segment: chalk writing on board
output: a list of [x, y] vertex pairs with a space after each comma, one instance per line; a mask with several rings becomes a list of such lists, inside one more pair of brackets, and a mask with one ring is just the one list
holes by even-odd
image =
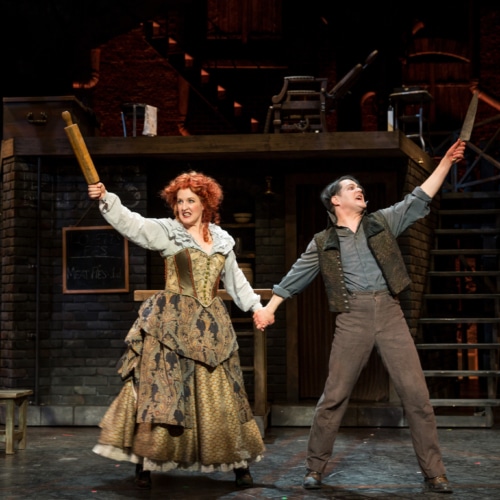
[[63, 293], [96, 293], [129, 292], [128, 241], [110, 226], [94, 226], [92, 227], [73, 227], [63, 228]]

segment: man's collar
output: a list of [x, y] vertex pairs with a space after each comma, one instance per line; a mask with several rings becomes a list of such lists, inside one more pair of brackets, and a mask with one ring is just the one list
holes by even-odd
[[[327, 212], [328, 218], [327, 224], [327, 228], [330, 227], [340, 227], [342, 226], [338, 226], [338, 222], [337, 218], [335, 214], [331, 212]], [[362, 212], [361, 216], [361, 220], [367, 213], [367, 211], [366, 209]]]

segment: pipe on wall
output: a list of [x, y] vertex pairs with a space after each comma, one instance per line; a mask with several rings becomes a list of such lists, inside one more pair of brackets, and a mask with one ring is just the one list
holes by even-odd
[[85, 82], [72, 82], [73, 89], [85, 89], [85, 90], [94, 88], [97, 84], [99, 80], [100, 72], [100, 49], [91, 49], [90, 53], [91, 65], [91, 75], [90, 79]]

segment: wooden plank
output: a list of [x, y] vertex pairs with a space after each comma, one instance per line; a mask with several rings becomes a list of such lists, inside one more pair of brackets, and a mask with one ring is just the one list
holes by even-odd
[[500, 349], [500, 343], [441, 343], [429, 344], [416, 344], [417, 349], [427, 350], [428, 349], [484, 349]]
[[500, 406], [500, 399], [470, 399], [463, 398], [459, 399], [431, 399], [430, 401], [433, 407], [442, 406], [448, 407], [450, 406], [454, 407], [469, 406]]
[[484, 376], [482, 377], [499, 376], [500, 374], [500, 370], [424, 370], [424, 375], [427, 376], [453, 377], [460, 376], [470, 377], [473, 376]]
[[459, 215], [467, 215], [465, 216], [472, 215], [474, 216], [479, 215], [495, 215], [500, 214], [500, 209], [441, 209], [437, 211], [439, 215], [448, 215], [452, 216]]
[[[120, 158], [125, 157], [159, 158], [167, 160], [226, 159], [304, 159], [345, 157], [354, 158], [411, 158], [431, 169], [435, 166], [433, 160], [412, 141], [400, 131], [390, 132], [326, 132], [314, 134], [238, 134], [203, 136], [111, 137], [84, 137], [90, 155], [95, 159], [106, 157]], [[46, 156], [73, 157], [74, 153], [68, 140], [64, 138], [58, 138], [48, 141], [41, 141], [37, 138], [17, 137], [2, 142], [2, 159], [11, 156]]]
[[491, 428], [494, 424], [494, 420], [493, 413], [490, 407], [488, 407], [479, 415], [436, 415], [436, 423], [439, 428]]
[[483, 276], [500, 276], [500, 271], [484, 271], [472, 270], [470, 271], [430, 271], [426, 274], [433, 277], [442, 276], [468, 276], [472, 277], [472, 276], [476, 277]]
[[419, 319], [419, 322], [424, 324], [444, 324], [467, 323], [500, 323], [500, 318], [497, 317], [493, 318], [478, 318], [465, 317], [461, 318], [423, 318]]
[[16, 399], [29, 396], [33, 394], [33, 390], [21, 389], [0, 389], [0, 400], [9, 399]]
[[254, 411], [255, 415], [262, 416], [266, 414], [267, 406], [267, 351], [266, 332], [254, 328], [254, 389], [255, 393], [254, 402]]
[[[134, 290], [134, 301], [143, 301], [145, 300], [155, 293], [156, 293], [162, 290]], [[272, 289], [254, 289], [254, 292], [259, 295], [260, 295], [262, 300], [269, 300], [272, 295]], [[232, 300], [232, 298], [225, 289], [219, 289], [218, 292], [218, 296], [222, 298], [222, 300]]]
[[484, 191], [480, 192], [476, 191], [446, 192], [446, 191], [441, 193], [441, 197], [444, 199], [493, 199], [500, 198], [500, 192], [494, 191]]
[[500, 228], [474, 228], [466, 229], [458, 228], [456, 229], [437, 229], [433, 232], [438, 235], [471, 235], [475, 234], [484, 235], [495, 235], [500, 234]]
[[425, 294], [423, 299], [432, 300], [462, 300], [477, 299], [486, 300], [490, 299], [492, 300], [500, 298], [500, 294], [496, 293], [489, 294], [483, 293], [459, 294], [447, 293], [445, 294]]
[[431, 255], [500, 255], [500, 249], [433, 249], [430, 251]]

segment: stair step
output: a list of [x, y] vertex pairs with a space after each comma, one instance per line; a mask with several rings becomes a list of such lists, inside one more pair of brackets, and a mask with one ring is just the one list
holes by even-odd
[[464, 415], [460, 414], [448, 415], [436, 415], [436, 423], [439, 428], [489, 428], [493, 427], [495, 420], [493, 415], [492, 408], [489, 406], [479, 413], [475, 411], [473, 415]]
[[437, 277], [441, 276], [443, 277], [447, 276], [452, 277], [466, 276], [470, 277], [491, 276], [491, 277], [500, 276], [500, 271], [474, 271], [428, 271], [427, 275], [433, 277]]
[[493, 215], [500, 214], [500, 209], [439, 209], [438, 212], [439, 215], [474, 215], [472, 216], [481, 215]]
[[465, 377], [480, 376], [484, 377], [493, 376], [500, 376], [500, 370], [423, 370], [424, 375], [429, 377], [429, 376], [452, 377]]
[[500, 298], [500, 293], [491, 294], [481, 293], [459, 294], [448, 293], [444, 294], [424, 294], [424, 299], [429, 300], [464, 300], [477, 299], [486, 300], [490, 299], [492, 300]]
[[431, 255], [500, 255], [500, 249], [486, 249], [434, 249], [430, 251]]
[[[500, 192], [441, 193], [441, 208], [437, 212], [440, 218], [440, 227], [434, 230], [435, 247], [452, 247], [430, 249], [430, 255], [436, 263], [436, 270], [427, 271], [427, 279], [430, 293], [422, 295], [427, 304], [438, 307], [439, 302], [432, 303], [429, 301], [449, 301], [451, 309], [460, 300], [468, 301], [469, 309], [472, 305], [475, 309], [472, 314], [498, 315], [493, 311], [484, 312], [478, 309], [482, 307], [479, 302], [471, 303], [471, 300], [490, 301], [484, 303], [497, 305], [500, 298], [498, 287], [492, 289], [495, 293], [456, 293], [435, 293], [440, 290], [453, 291], [454, 288], [441, 288], [440, 279], [465, 277], [485, 282], [489, 277], [494, 283], [500, 276], [500, 271], [497, 265], [485, 266], [487, 270], [474, 271], [470, 270], [454, 271], [457, 258], [465, 259], [471, 257], [478, 261], [483, 259], [495, 261], [500, 254], [500, 248], [483, 248], [487, 246], [497, 247], [494, 242], [490, 244], [488, 240], [494, 240], [500, 233], [497, 221], [500, 211], [496, 202], [500, 197]], [[453, 357], [460, 354], [464, 356], [489, 354], [493, 361], [487, 365], [494, 369], [470, 370], [451, 370], [435, 369], [437, 360], [427, 359], [423, 372], [426, 377], [448, 378], [452, 384], [454, 378], [467, 381], [473, 378], [480, 378], [490, 384], [495, 383], [500, 375], [495, 359], [500, 351], [500, 342], [478, 342], [470, 343], [448, 342], [416, 343], [416, 347], [425, 360], [428, 355], [446, 354]], [[493, 421], [492, 408], [500, 406], [500, 399], [452, 398], [431, 398], [432, 407], [441, 407], [443, 415], [436, 413], [436, 419], [439, 426], [454, 427], [468, 426], [473, 427], [491, 426]], [[499, 317], [452, 317], [455, 315], [468, 314], [455, 309], [448, 311], [430, 313], [448, 315], [448, 317], [422, 318], [418, 320], [422, 328], [445, 329], [437, 325], [451, 325], [450, 330], [466, 324], [478, 324], [491, 325], [496, 330], [500, 321]], [[470, 248], [455, 248], [460, 245]]]
[[468, 399], [465, 398], [461, 399], [431, 399], [430, 401], [433, 407], [440, 406], [454, 406], [458, 407], [463, 406], [479, 406], [477, 407], [486, 406], [500, 406], [500, 399]]
[[493, 318], [475, 318], [466, 317], [462, 318], [420, 318], [418, 323], [425, 324], [452, 324], [469, 323], [496, 324], [500, 323], [500, 318], [497, 317]]
[[260, 120], [248, 117], [246, 104], [235, 99], [234, 91], [218, 80], [206, 68], [201, 68], [195, 63], [195, 59], [191, 54], [179, 49], [174, 39], [168, 38], [168, 45], [172, 50], [168, 51], [168, 60], [171, 65], [189, 84], [196, 93], [199, 100], [219, 119], [224, 132], [233, 131], [241, 133], [257, 132]]
[[442, 349], [455, 349], [459, 350], [472, 349], [500, 349], [500, 343], [437, 343], [431, 344], [426, 343], [422, 344], [416, 344], [417, 349], [423, 350]]
[[500, 192], [494, 191], [482, 191], [484, 192], [477, 191], [472, 192], [441, 192], [441, 199], [453, 200], [470, 199], [495, 199], [500, 198]]
[[472, 228], [468, 229], [458, 228], [453, 228], [451, 229], [435, 229], [434, 232], [437, 235], [472, 235], [476, 234], [483, 235], [495, 235], [500, 234], [500, 228]]

